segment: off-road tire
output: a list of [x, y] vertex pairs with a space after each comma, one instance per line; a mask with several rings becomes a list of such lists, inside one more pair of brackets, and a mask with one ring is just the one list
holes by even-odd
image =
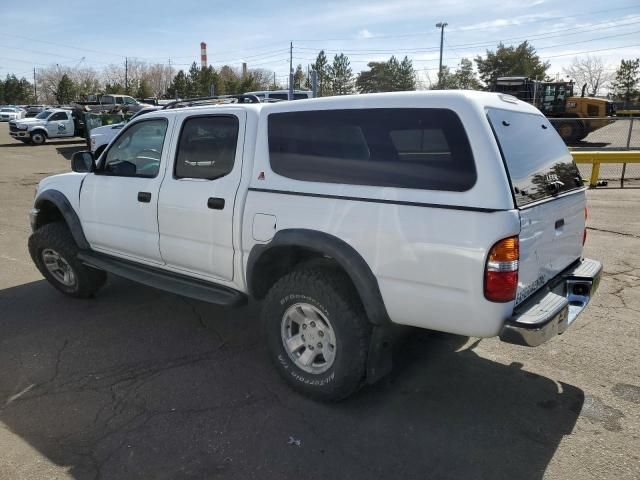
[[30, 134], [30, 140], [32, 144], [37, 145], [41, 145], [45, 143], [46, 141], [46, 136], [44, 133], [40, 132], [34, 132]]
[[[345, 398], [354, 393], [363, 383], [366, 371], [366, 364], [371, 328], [361, 303], [355, 290], [342, 273], [334, 270], [318, 268], [312, 269], [303, 268], [292, 272], [283, 277], [270, 289], [264, 302], [262, 313], [271, 358], [281, 376], [297, 391], [315, 399], [325, 401], [337, 401]], [[308, 373], [296, 365], [284, 345], [282, 334], [282, 323], [287, 310], [298, 302], [314, 306], [330, 321], [335, 339], [335, 357], [329, 369], [321, 373]]]
[[[42, 226], [31, 235], [28, 242], [29, 252], [37, 268], [48, 281], [57, 289], [67, 295], [78, 298], [87, 298], [93, 296], [104, 284], [106, 280], [106, 272], [86, 266], [78, 260], [77, 255], [79, 250], [66, 224], [62, 222], [54, 222]], [[70, 266], [75, 276], [74, 285], [68, 286], [58, 280], [47, 268], [44, 263], [43, 254], [44, 250], [53, 250]]]

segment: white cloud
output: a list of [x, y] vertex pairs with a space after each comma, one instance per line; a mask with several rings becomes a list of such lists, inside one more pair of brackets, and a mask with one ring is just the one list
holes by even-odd
[[363, 29], [358, 32], [357, 37], [359, 39], [365, 39], [372, 38], [374, 35], [367, 29]]

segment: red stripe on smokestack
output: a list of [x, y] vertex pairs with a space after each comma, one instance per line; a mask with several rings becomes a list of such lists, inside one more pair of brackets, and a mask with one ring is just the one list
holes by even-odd
[[206, 43], [202, 41], [200, 45], [201, 49], [201, 67], [203, 68], [207, 68], [207, 62]]

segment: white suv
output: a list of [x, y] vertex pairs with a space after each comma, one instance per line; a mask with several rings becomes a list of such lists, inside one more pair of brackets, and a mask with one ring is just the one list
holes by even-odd
[[586, 199], [582, 179], [565, 145], [545, 117], [533, 107], [510, 96], [490, 93], [440, 91], [349, 96], [269, 104], [206, 104], [152, 112], [127, 124], [95, 163], [91, 152], [79, 152], [71, 161], [75, 172], [46, 178], [40, 183], [31, 216], [33, 232], [28, 244], [32, 258], [44, 276], [60, 291], [75, 297], [91, 297], [105, 281], [105, 271], [200, 300], [233, 307], [251, 298], [262, 299], [268, 344], [276, 369], [298, 390], [322, 400], [345, 398], [365, 382], [373, 382], [390, 369], [389, 328], [394, 323], [477, 337], [499, 336], [505, 341], [535, 347], [564, 331], [585, 307], [598, 285], [602, 264], [581, 257], [585, 237]]

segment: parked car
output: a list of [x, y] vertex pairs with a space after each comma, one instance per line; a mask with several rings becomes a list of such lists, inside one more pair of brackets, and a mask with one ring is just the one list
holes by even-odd
[[581, 256], [586, 235], [586, 191], [576, 165], [558, 133], [536, 108], [505, 94], [464, 91], [432, 91], [342, 96], [298, 102], [217, 104], [189, 101], [190, 107], [159, 110], [131, 120], [96, 161], [90, 152], [77, 152], [72, 159], [73, 172], [43, 179], [38, 186], [31, 216], [30, 256], [44, 277], [63, 294], [84, 299], [97, 293], [109, 272], [174, 293], [225, 306], [241, 305], [250, 297], [261, 301], [266, 343], [276, 369], [293, 388], [315, 398], [337, 400], [354, 393], [363, 383], [377, 381], [391, 366], [389, 327], [399, 324], [473, 337], [499, 337], [506, 342], [536, 347], [565, 331], [585, 308], [598, 287], [603, 265]]
[[[113, 125], [109, 125], [93, 128], [90, 132], [90, 149], [96, 158], [98, 158], [102, 152], [111, 141], [117, 135], [127, 122], [122, 122]], [[148, 107], [139, 111], [129, 119], [129, 121], [141, 115], [158, 110], [161, 107]]]
[[2, 107], [0, 110], [0, 121], [9, 121], [23, 118], [25, 113], [22, 109], [15, 107]]

